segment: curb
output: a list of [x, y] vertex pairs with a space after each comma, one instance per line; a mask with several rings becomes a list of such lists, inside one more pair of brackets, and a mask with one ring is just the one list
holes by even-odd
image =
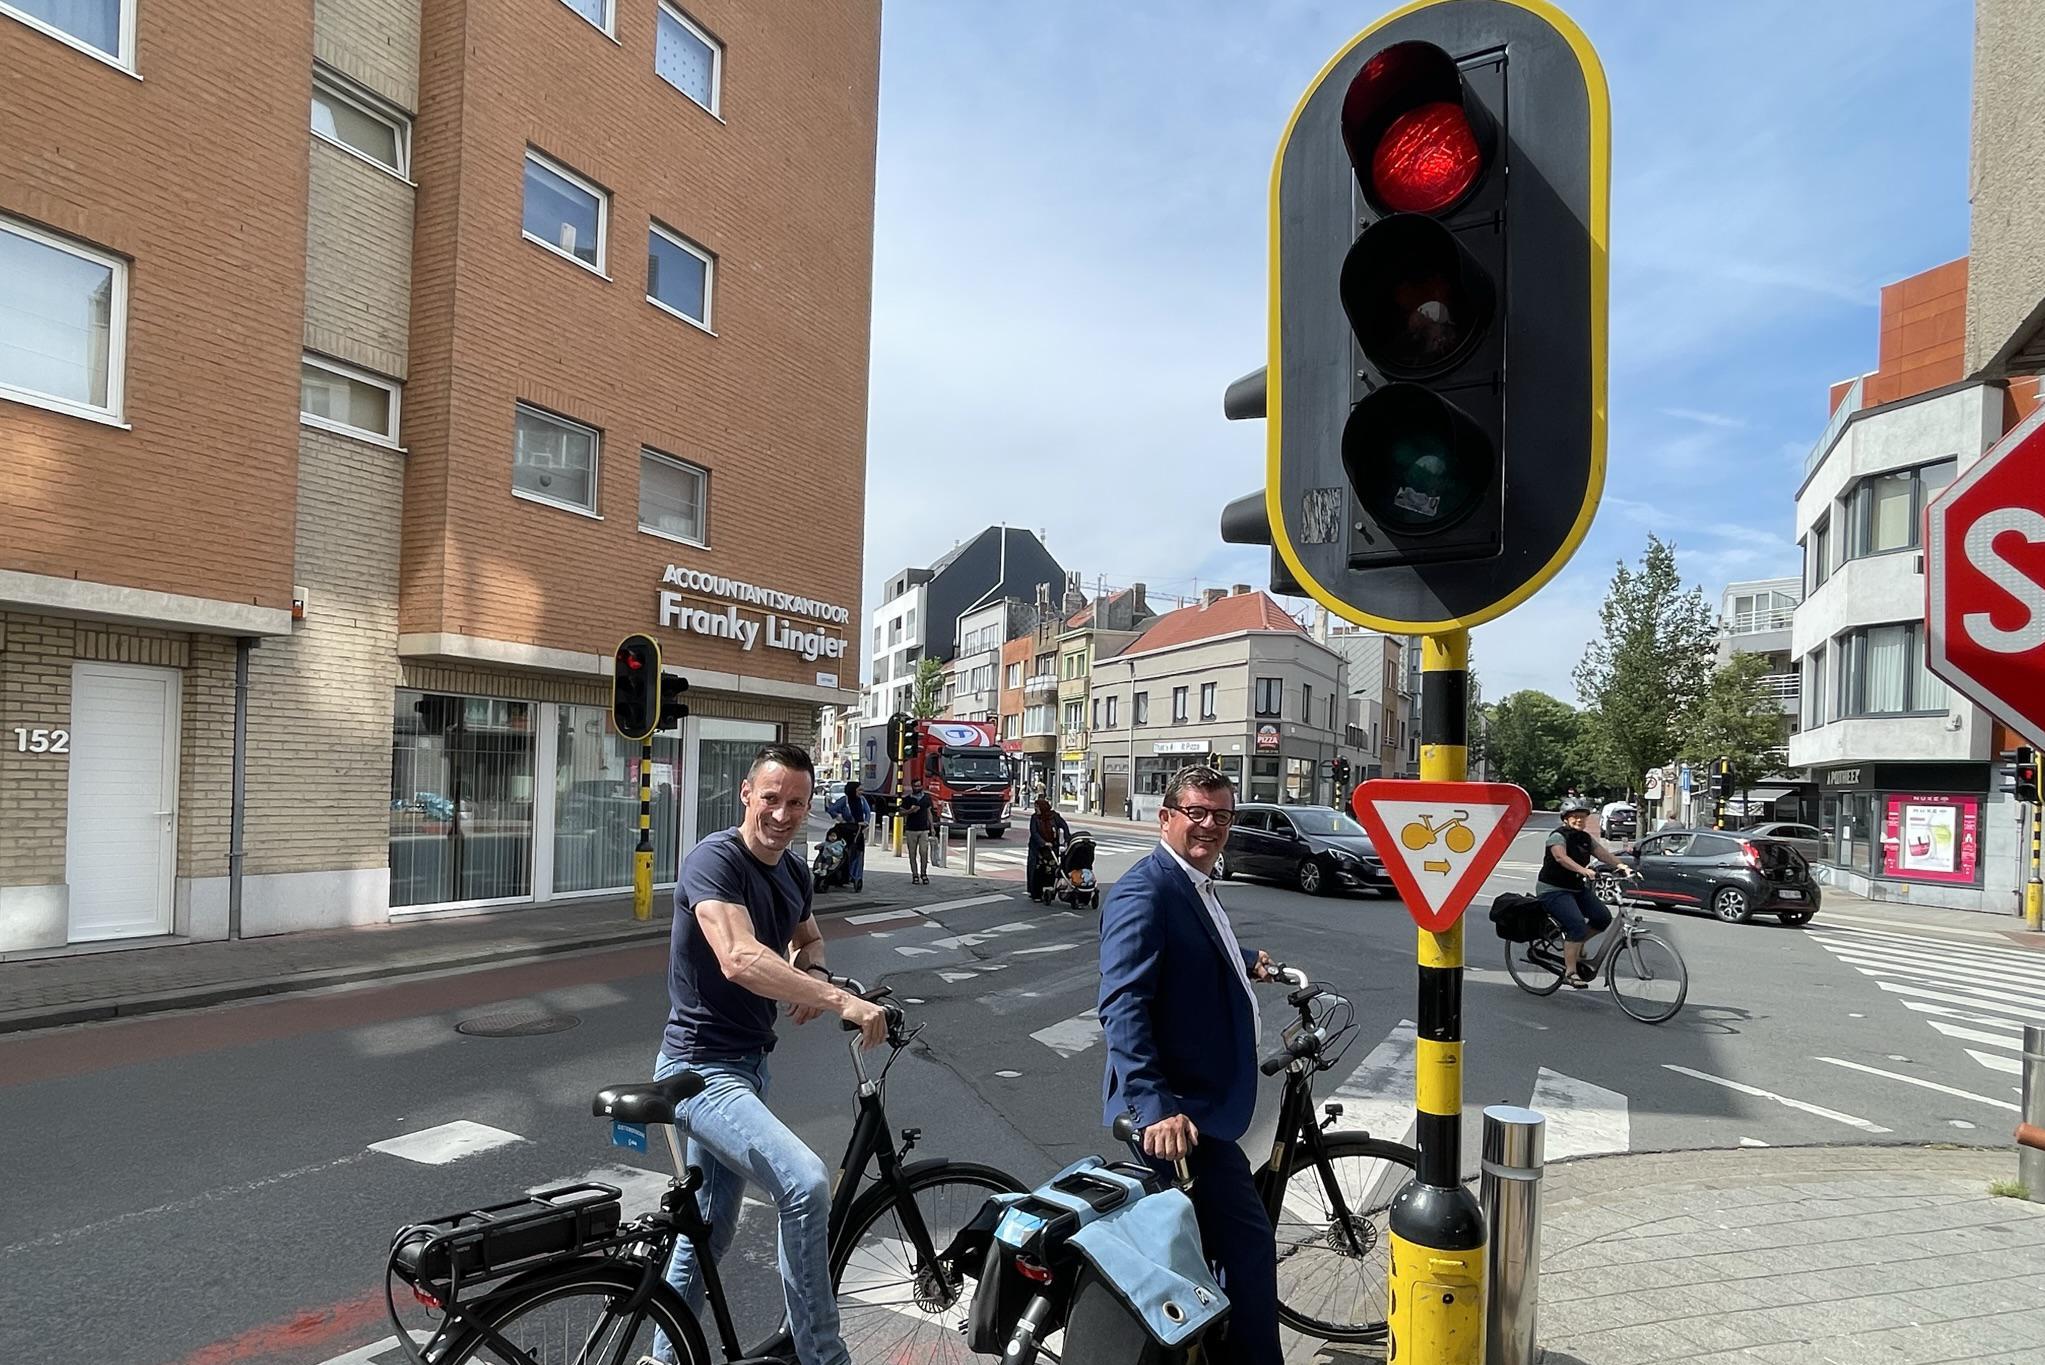
[[[642, 926], [591, 932], [550, 942], [455, 953], [404, 961], [321, 968], [275, 976], [209, 984], [139, 996], [54, 1005], [0, 1013], [0, 1036], [58, 1027], [206, 1007], [241, 1000], [305, 992], [367, 981], [426, 975], [447, 970], [550, 957], [595, 948], [615, 947], [668, 937], [672, 923], [657, 918]], [[889, 901], [857, 898], [815, 910], [820, 919], [888, 907]]]

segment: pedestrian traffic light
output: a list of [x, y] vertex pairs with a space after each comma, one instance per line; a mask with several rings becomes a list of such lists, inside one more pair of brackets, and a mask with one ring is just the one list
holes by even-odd
[[2035, 751], [2029, 746], [2021, 746], [2015, 750], [2010, 770], [2006, 778], [2006, 790], [2025, 803], [2037, 803], [2041, 798], [2038, 761]]
[[1273, 167], [1267, 370], [1230, 386], [1225, 414], [1268, 419], [1266, 483], [1259, 496], [1230, 503], [1222, 521], [1224, 541], [1271, 544], [1287, 579], [1346, 619], [1385, 630], [1433, 633], [1489, 621], [1530, 596], [1565, 564], [1589, 528], [1604, 479], [1609, 121], [1603, 71], [1582, 32], [1544, 0], [1423, 0], [1369, 28], [1329, 61], [1306, 92], [1281, 138]]
[[663, 698], [660, 650], [656, 642], [646, 635], [636, 634], [624, 638], [614, 655], [612, 717], [614, 726], [622, 737], [643, 741], [659, 728]]

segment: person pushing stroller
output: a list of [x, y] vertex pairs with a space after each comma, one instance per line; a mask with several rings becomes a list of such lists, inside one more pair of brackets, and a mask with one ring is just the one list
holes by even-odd
[[842, 826], [850, 826], [846, 831], [846, 849], [837, 884], [850, 884], [855, 891], [863, 890], [863, 867], [866, 844], [866, 829], [874, 814], [872, 802], [863, 794], [859, 781], [846, 782], [842, 795], [828, 805], [827, 812], [837, 823], [832, 826], [831, 834], [837, 834]]
[[1027, 889], [1032, 900], [1047, 895], [1062, 875], [1060, 853], [1071, 836], [1068, 824], [1052, 807], [1048, 799], [1039, 797], [1035, 802], [1029, 825], [1029, 836], [1027, 868]]

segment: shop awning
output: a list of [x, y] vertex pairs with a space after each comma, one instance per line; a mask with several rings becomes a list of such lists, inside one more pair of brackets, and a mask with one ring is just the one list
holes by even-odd
[[1793, 793], [1792, 789], [1780, 787], [1757, 787], [1740, 794], [1748, 804], [1771, 804]]

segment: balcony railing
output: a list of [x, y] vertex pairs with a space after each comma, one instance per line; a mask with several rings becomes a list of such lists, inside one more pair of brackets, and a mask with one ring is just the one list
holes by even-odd
[[1728, 633], [1736, 636], [1786, 630], [1790, 629], [1793, 623], [1794, 609], [1785, 607], [1758, 610], [1734, 614], [1726, 618], [1726, 626]]
[[1792, 706], [1798, 701], [1800, 693], [1800, 676], [1793, 674], [1768, 675], [1759, 680], [1759, 688], [1762, 694], [1785, 706]]
[[1864, 376], [1854, 380], [1833, 413], [1818, 441], [1806, 458], [1804, 465], [1804, 473], [1807, 478], [1820, 464], [1852, 415], [1862, 406], [1864, 395]]
[[1023, 687], [1026, 694], [1034, 692], [1055, 691], [1059, 681], [1056, 673], [1034, 674], [1024, 680]]

